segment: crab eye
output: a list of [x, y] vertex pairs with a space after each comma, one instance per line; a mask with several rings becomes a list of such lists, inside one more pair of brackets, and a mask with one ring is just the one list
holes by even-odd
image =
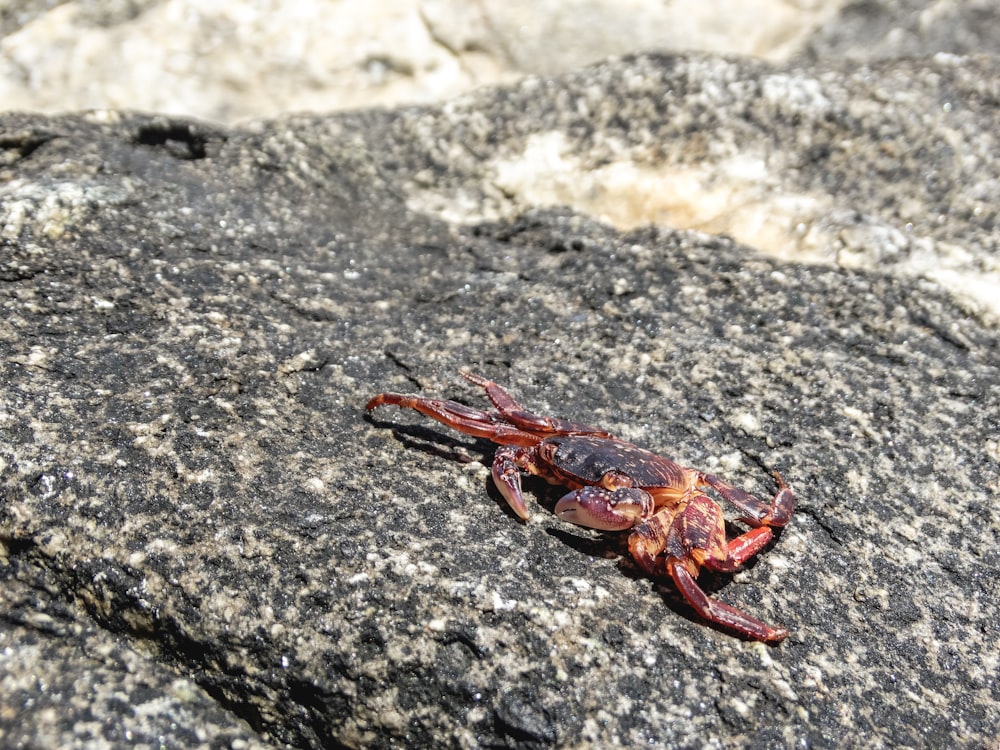
[[[604, 473], [600, 481], [600, 486], [612, 491], [623, 488], [629, 488], [635, 486], [632, 478], [624, 473], [613, 469]], [[612, 501], [617, 503], [617, 500]]]
[[538, 446], [538, 455], [541, 462], [550, 465], [555, 465], [555, 458], [559, 445], [557, 441], [542, 443]]

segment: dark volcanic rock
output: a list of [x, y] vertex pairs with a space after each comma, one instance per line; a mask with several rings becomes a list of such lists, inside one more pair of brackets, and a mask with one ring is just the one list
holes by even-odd
[[[584, 171], [622, 155], [659, 168], [744, 153], [797, 168], [786, 183], [813, 188], [833, 179], [839, 206], [859, 228], [960, 209], [911, 230], [994, 256], [997, 231], [974, 206], [997, 206], [987, 178], [964, 178], [974, 168], [996, 175], [997, 156], [982, 143], [998, 130], [997, 69], [989, 60], [901, 64], [851, 79], [799, 71], [828, 104], [762, 102], [758, 82], [770, 68], [701, 59], [639, 58], [547, 83], [532, 82], [443, 107], [279, 120], [243, 132], [139, 116], [6, 117], [2, 122], [0, 301], [0, 539], [3, 543], [6, 670], [15, 673], [35, 638], [16, 613], [32, 608], [18, 571], [37, 571], [40, 607], [56, 601], [68, 624], [47, 637], [78, 643], [82, 632], [120, 645], [106, 668], [122, 681], [132, 654], [144, 653], [157, 690], [168, 696], [172, 679], [196, 684], [200, 719], [162, 702], [162, 712], [226, 738], [309, 747], [781, 746], [842, 747], [864, 741], [894, 746], [977, 746], [997, 736], [998, 531], [998, 354], [996, 329], [921, 277], [769, 260], [725, 237], [649, 227], [623, 232], [566, 209], [539, 209], [496, 190], [493, 169], [539, 132], [558, 132]], [[798, 514], [773, 546], [737, 576], [701, 576], [711, 594], [794, 632], [777, 648], [742, 641], [699, 623], [671, 586], [639, 576], [620, 539], [560, 524], [549, 512], [557, 492], [529, 482], [534, 519], [518, 523], [488, 481], [490, 446], [404, 412], [362, 413], [365, 400], [380, 390], [421, 391], [481, 404], [482, 395], [453, 375], [462, 366], [504, 382], [529, 407], [594, 423], [763, 495], [774, 491], [767, 469], [779, 468], [799, 494]], [[0, 701], [0, 741], [23, 737], [46, 716], [22, 709], [27, 697], [5, 691]], [[120, 706], [96, 705], [102, 727], [130, 716], [138, 699], [124, 688]], [[946, 98], [962, 107], [948, 122], [925, 116], [928, 102]], [[922, 169], [947, 157], [949, 179], [917, 180]], [[93, 656], [81, 645], [79, 661], [63, 656], [66, 674], [87, 670]], [[887, 86], [909, 86], [909, 98], [884, 101]], [[227, 728], [211, 710], [231, 711]]]

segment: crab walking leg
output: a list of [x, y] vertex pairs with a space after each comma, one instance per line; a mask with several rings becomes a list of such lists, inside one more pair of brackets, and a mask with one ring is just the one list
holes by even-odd
[[771, 540], [772, 532], [766, 527], [754, 529], [729, 542], [726, 541], [724, 520], [721, 508], [707, 496], [699, 494], [692, 498], [686, 507], [676, 515], [668, 531], [665, 550], [667, 571], [687, 601], [705, 619], [759, 640], [769, 641], [780, 640], [787, 636], [787, 631], [772, 628], [764, 623], [728, 605], [710, 598], [697, 586], [695, 579], [701, 566], [728, 572], [736, 569]]
[[701, 617], [754, 639], [766, 641], [778, 641], [789, 635], [787, 630], [774, 628], [722, 602], [709, 598], [697, 585], [695, 578], [701, 566], [721, 572], [733, 572], [764, 547], [774, 535], [768, 527], [756, 528], [726, 543], [723, 517], [720, 508], [705, 495], [697, 495], [677, 514], [670, 510], [661, 511], [636, 527], [628, 540], [631, 555], [647, 573], [660, 576], [669, 575], [682, 595]]
[[628, 543], [630, 554], [640, 567], [649, 575], [659, 578], [667, 574], [661, 555], [666, 546], [669, 527], [673, 517], [667, 510], [656, 514], [634, 528], [628, 539]]
[[789, 633], [785, 628], [772, 628], [766, 624], [722, 602], [709, 598], [698, 586], [684, 561], [671, 557], [667, 562], [667, 569], [675, 584], [686, 600], [704, 620], [713, 622], [757, 640], [772, 642], [782, 641]]
[[742, 489], [733, 486], [710, 474], [701, 474], [702, 485], [711, 487], [746, 515], [742, 520], [753, 526], [765, 526], [778, 527], [786, 525], [789, 521], [795, 508], [795, 495], [778, 472], [772, 472], [780, 487], [769, 505], [762, 502]]
[[599, 428], [554, 417], [540, 416], [523, 408], [504, 388], [482, 376], [462, 370], [460, 374], [468, 381], [485, 389], [487, 396], [500, 413], [505, 418], [518, 428], [542, 435], [590, 435], [602, 437], [611, 437], [610, 433]]
[[454, 401], [423, 398], [409, 395], [392, 393], [381, 393], [371, 399], [365, 407], [368, 412], [380, 406], [393, 405], [413, 409], [423, 414], [466, 434], [489, 439], [497, 443], [508, 445], [530, 446], [538, 443], [538, 438], [530, 433], [519, 429], [495, 415], [474, 409]]
[[769, 527], [763, 526], [747, 532], [730, 540], [727, 546], [727, 556], [725, 560], [706, 559], [704, 563], [705, 567], [718, 572], [735, 572], [748, 560], [755, 555], [773, 539], [773, 533]]

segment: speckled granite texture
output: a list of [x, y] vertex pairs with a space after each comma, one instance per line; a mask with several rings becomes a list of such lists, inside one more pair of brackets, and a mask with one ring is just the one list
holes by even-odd
[[[16, 746], [52, 736], [68, 747], [162, 735], [163, 745], [338, 747], [983, 747], [1000, 733], [998, 657], [1000, 351], [994, 320], [968, 298], [920, 276], [767, 258], [723, 236], [659, 227], [625, 231], [497, 188], [497, 174], [540, 132], [562, 134], [565, 155], [592, 169], [619, 159], [664, 171], [748, 153], [794, 184], [828, 191], [859, 252], [880, 253], [885, 226], [912, 220], [908, 238], [963, 247], [983, 265], [996, 256], [1000, 69], [987, 58], [903, 62], [850, 74], [797, 70], [791, 91], [818, 91], [818, 98], [761, 97], [761, 81], [789, 75], [763, 66], [701, 58], [641, 57], [430, 108], [276, 120], [246, 131], [122, 114], [0, 119], [0, 572], [5, 590], [0, 612], [0, 744]], [[774, 490], [767, 469], [780, 468], [801, 498], [795, 519], [761, 558], [736, 576], [701, 576], [711, 594], [794, 632], [777, 648], [742, 641], [698, 623], [670, 585], [640, 576], [618, 538], [563, 525], [548, 512], [559, 491], [529, 483], [533, 521], [515, 520], [488, 480], [489, 445], [399, 411], [364, 417], [363, 403], [378, 390], [417, 391], [482, 403], [454, 371], [471, 367], [507, 385], [530, 407], [596, 424], [761, 494]]]
[[0, 680], [0, 727], [3, 748], [47, 748], [90, 747], [263, 748], [270, 747], [190, 679], [152, 656], [147, 646], [157, 647], [133, 633], [126, 636], [109, 633], [96, 621], [81, 617], [77, 607], [65, 601], [63, 582], [43, 568], [23, 561], [15, 549], [5, 555], [0, 570]]

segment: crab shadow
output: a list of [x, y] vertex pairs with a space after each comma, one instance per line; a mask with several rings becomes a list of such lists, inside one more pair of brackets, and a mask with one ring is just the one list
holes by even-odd
[[[667, 607], [678, 616], [731, 637], [746, 641], [754, 640], [720, 625], [703, 620], [687, 602], [669, 578], [650, 576], [634, 562], [628, 548], [628, 531], [606, 532], [577, 527], [561, 521], [545, 528], [545, 533], [582, 555], [593, 558], [616, 560], [619, 571], [639, 585], [648, 581]], [[460, 463], [479, 462], [488, 468], [498, 445], [484, 438], [462, 440], [418, 424], [407, 424], [377, 419], [369, 413], [365, 418], [376, 427], [389, 428], [396, 439], [406, 447], [418, 450], [435, 457]], [[538, 478], [527, 476], [522, 479], [525, 494], [533, 496], [550, 516], [558, 499], [566, 492], [565, 488], [551, 485]], [[697, 579], [699, 587], [708, 595], [713, 597], [732, 583], [733, 574], [702, 569]], [[484, 484], [486, 493], [499, 509], [512, 519], [520, 521], [489, 477]], [[760, 556], [766, 554], [780, 539], [784, 528], [773, 528], [774, 538], [761, 551], [742, 566], [740, 571], [752, 571], [758, 563]], [[746, 530], [727, 520], [726, 525], [727, 537], [731, 539]]]
[[[402, 424], [387, 420], [380, 420], [369, 414], [364, 418], [376, 427], [389, 428], [392, 434], [404, 447], [417, 450], [434, 457], [459, 463], [479, 463], [489, 468], [498, 445], [484, 438], [471, 438], [464, 440], [443, 434], [435, 429], [417, 424]], [[487, 479], [486, 486], [488, 495], [506, 515], [514, 519], [519, 519], [496, 488], [491, 479]], [[527, 477], [524, 485], [527, 492], [531, 492], [536, 480]], [[537, 480], [542, 485], [546, 484]]]

